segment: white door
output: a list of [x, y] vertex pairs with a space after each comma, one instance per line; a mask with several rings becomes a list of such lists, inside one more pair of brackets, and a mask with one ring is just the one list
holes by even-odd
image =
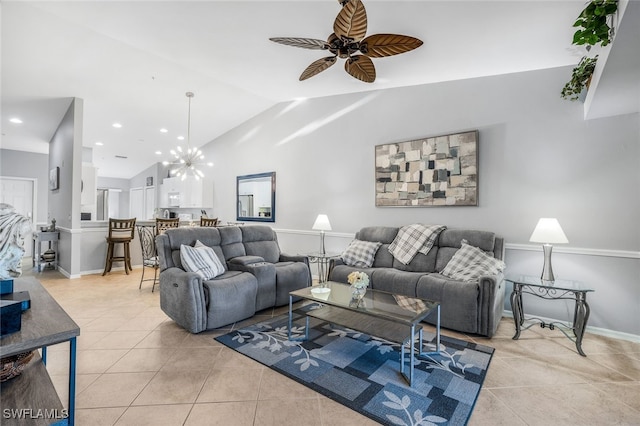
[[155, 186], [145, 187], [145, 191], [144, 210], [145, 213], [144, 220], [151, 220], [154, 218], [155, 204]]
[[130, 190], [130, 218], [135, 218], [139, 221], [144, 219], [144, 193], [143, 188], [134, 188]]
[[[31, 219], [32, 223], [32, 229], [36, 229], [34, 221], [35, 215], [34, 188], [34, 180], [10, 178], [0, 177], [0, 203], [8, 204], [14, 207], [17, 212]], [[32, 231], [25, 236], [25, 257], [31, 257], [32, 253]]]

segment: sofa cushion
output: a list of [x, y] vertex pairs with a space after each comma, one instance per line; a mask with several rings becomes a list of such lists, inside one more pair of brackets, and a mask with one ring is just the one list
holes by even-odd
[[335, 281], [343, 283], [347, 283], [349, 274], [355, 271], [359, 271], [367, 273], [371, 277], [372, 272], [376, 270], [374, 267], [370, 268], [359, 268], [343, 264], [339, 264], [334, 266], [330, 273], [329, 279], [332, 281]]
[[[464, 282], [451, 279], [436, 273], [424, 275], [419, 279], [416, 288], [416, 297], [440, 302], [441, 308], [441, 324], [447, 328], [464, 332], [474, 333], [478, 333], [478, 319], [480, 315], [478, 303], [479, 286], [473, 283]], [[431, 324], [435, 324], [436, 319], [432, 314], [424, 320]]]
[[266, 262], [275, 263], [279, 261], [280, 253], [280, 249], [277, 240], [276, 234], [273, 229], [267, 226], [248, 226], [246, 227], [239, 227], [242, 233], [242, 241], [247, 255], [257, 256], [262, 257]]
[[226, 226], [226, 227], [215, 228], [219, 230], [221, 240], [220, 245], [224, 254], [224, 259], [228, 260], [235, 257], [244, 256], [247, 254], [242, 239], [242, 233], [239, 227], [235, 226]]
[[206, 301], [207, 329], [218, 328], [250, 317], [255, 314], [255, 308], [258, 286], [257, 279], [250, 273], [234, 271], [228, 271], [221, 276], [211, 280], [203, 281], [203, 287]]
[[180, 249], [181, 262], [187, 272], [195, 272], [205, 280], [213, 278], [224, 273], [225, 269], [213, 249], [205, 245], [197, 239], [195, 246], [193, 247], [183, 244]]
[[341, 257], [345, 264], [358, 267], [371, 267], [374, 261], [376, 254], [382, 243], [378, 242], [361, 241], [361, 240], [354, 239], [342, 254]]
[[494, 255], [495, 244], [496, 238], [494, 232], [474, 230], [448, 228], [441, 232], [437, 242], [438, 248], [437, 256], [436, 260], [435, 271], [441, 271], [447, 264], [455, 253], [462, 245], [462, 241], [466, 240], [468, 244], [479, 248], [490, 255]]
[[452, 279], [466, 282], [477, 281], [481, 275], [494, 275], [503, 271], [505, 267], [505, 263], [488, 255], [479, 248], [470, 245], [463, 239], [461, 248], [456, 252], [441, 272], [441, 274]]
[[382, 244], [375, 256], [373, 267], [392, 267], [394, 262], [394, 258], [388, 250], [389, 245], [391, 244], [398, 232], [399, 228], [395, 227], [375, 226], [361, 228], [358, 232], [357, 231], [355, 238], [364, 241], [381, 242]]
[[371, 273], [370, 277], [371, 283], [371, 287], [374, 289], [407, 296], [412, 297], [416, 297], [416, 287], [418, 280], [425, 274], [421, 272], [411, 272], [399, 271], [393, 268], [375, 268]]
[[435, 264], [436, 266], [436, 259], [439, 248], [434, 245], [427, 255], [421, 253], [417, 253], [414, 257], [409, 263], [405, 265], [396, 259], [394, 259], [393, 264], [393, 268], [404, 271], [415, 272], [431, 273], [436, 271]]

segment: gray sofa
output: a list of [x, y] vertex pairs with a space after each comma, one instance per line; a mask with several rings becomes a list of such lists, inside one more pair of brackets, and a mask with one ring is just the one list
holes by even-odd
[[[504, 241], [491, 232], [459, 229], [444, 229], [427, 255], [419, 253], [406, 266], [395, 259], [387, 249], [400, 229], [398, 227], [363, 227], [356, 235], [356, 239], [382, 243], [376, 254], [372, 268], [361, 268], [345, 265], [341, 259], [332, 259], [329, 268], [329, 280], [346, 283], [348, 274], [354, 271], [364, 271], [369, 275], [371, 288], [409, 296], [439, 301], [441, 305], [441, 326], [449, 329], [492, 337], [498, 327], [503, 311], [505, 292], [504, 275], [481, 276], [478, 282], [466, 282], [454, 280], [440, 274], [459, 247], [463, 238], [471, 245], [479, 248], [498, 259], [504, 260]], [[431, 318], [427, 318], [427, 322], [434, 323]]]
[[[311, 275], [307, 258], [303, 256], [288, 256], [280, 252], [276, 234], [269, 226], [231, 226], [218, 228], [206, 227], [187, 227], [170, 229], [155, 238], [160, 266], [160, 305], [162, 310], [177, 323], [189, 331], [195, 333], [224, 326], [253, 316], [256, 312], [270, 307], [288, 304], [290, 291], [311, 285]], [[225, 270], [223, 274], [209, 280], [203, 280], [197, 273], [184, 271], [181, 263], [180, 248], [182, 244], [193, 246], [197, 240], [212, 248], [223, 264]]]

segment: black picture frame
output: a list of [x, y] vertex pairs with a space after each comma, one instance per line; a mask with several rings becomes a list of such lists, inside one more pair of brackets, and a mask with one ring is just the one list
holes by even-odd
[[[275, 222], [276, 204], [275, 194], [276, 176], [275, 172], [237, 176], [236, 189], [236, 217], [238, 221]], [[249, 209], [244, 200], [250, 200], [251, 205]], [[270, 205], [266, 205], [268, 200]], [[247, 187], [253, 187], [248, 190]]]

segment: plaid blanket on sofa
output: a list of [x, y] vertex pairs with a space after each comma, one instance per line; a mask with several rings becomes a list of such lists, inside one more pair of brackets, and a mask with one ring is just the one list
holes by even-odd
[[426, 255], [434, 244], [439, 235], [447, 227], [443, 225], [433, 225], [429, 226], [420, 224], [414, 224], [401, 227], [398, 233], [388, 248], [389, 252], [400, 262], [406, 265], [413, 259], [418, 252]]

